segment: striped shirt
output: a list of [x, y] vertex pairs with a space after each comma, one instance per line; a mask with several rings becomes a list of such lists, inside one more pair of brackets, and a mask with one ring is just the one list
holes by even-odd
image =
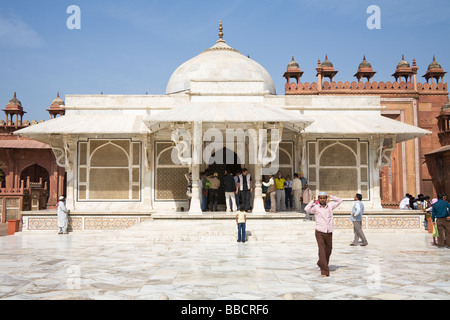
[[315, 203], [312, 199], [305, 208], [305, 211], [315, 214], [316, 230], [325, 233], [330, 233], [334, 231], [333, 222], [333, 210], [339, 206], [343, 202], [340, 198], [330, 195], [330, 198], [335, 202], [330, 202], [323, 206], [319, 204], [315, 204]]

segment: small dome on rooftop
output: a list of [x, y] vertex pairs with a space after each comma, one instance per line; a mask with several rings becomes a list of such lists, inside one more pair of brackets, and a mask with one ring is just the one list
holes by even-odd
[[293, 55], [292, 57], [292, 61], [288, 64], [287, 69], [299, 69], [299, 64], [295, 61]]
[[21, 107], [22, 107], [22, 106], [21, 102], [17, 99], [16, 94], [16, 92], [14, 92], [14, 97], [9, 101], [8, 105], [17, 105]]
[[442, 105], [441, 112], [450, 111], [450, 101], [446, 102], [443, 106]]
[[57, 96], [52, 102], [52, 105], [65, 105], [64, 101], [60, 98], [59, 92], [58, 91]]
[[359, 69], [364, 68], [372, 68], [371, 64], [367, 61], [365, 56], [364, 54], [363, 60], [359, 65], [358, 69], [359, 67]]
[[429, 64], [428, 69], [428, 70], [433, 69], [442, 69], [441, 65], [435, 60], [435, 56], [433, 56], [433, 61]]
[[410, 64], [405, 60], [403, 54], [402, 56], [402, 60], [397, 64], [397, 68], [409, 68], [410, 66]]
[[332, 69], [333, 65], [328, 59], [327, 54], [325, 58], [325, 59], [321, 64], [322, 67], [331, 67]]

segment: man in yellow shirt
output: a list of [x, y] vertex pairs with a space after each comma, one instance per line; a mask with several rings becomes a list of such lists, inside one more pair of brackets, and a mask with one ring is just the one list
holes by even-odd
[[277, 178], [275, 179], [276, 193], [276, 206], [277, 212], [282, 211], [286, 211], [285, 198], [285, 194], [284, 185], [286, 184], [286, 180], [282, 178], [281, 172], [279, 170], [277, 173]]

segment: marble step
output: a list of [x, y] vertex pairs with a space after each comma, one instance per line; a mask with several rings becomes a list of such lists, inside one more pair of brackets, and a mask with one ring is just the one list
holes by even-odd
[[[162, 241], [236, 241], [237, 233], [237, 229], [236, 222], [232, 220], [193, 220], [189, 221], [181, 220], [148, 220], [120, 232], [121, 235], [130, 239], [149, 241], [155, 242]], [[300, 238], [310, 238], [314, 241], [314, 222], [300, 219], [296, 220], [251, 220], [247, 221], [247, 229], [246, 231], [248, 239], [254, 241], [296, 241]]]

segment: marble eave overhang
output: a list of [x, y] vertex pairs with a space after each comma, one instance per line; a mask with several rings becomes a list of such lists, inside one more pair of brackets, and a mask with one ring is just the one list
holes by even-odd
[[174, 123], [187, 123], [200, 122], [204, 124], [204, 128], [229, 124], [235, 126], [250, 124], [249, 128], [254, 124], [254, 128], [262, 124], [283, 124], [284, 128], [313, 137], [333, 137], [337, 138], [354, 137], [386, 137], [394, 138], [397, 143], [431, 134], [431, 132], [424, 129], [382, 116], [380, 111], [383, 107], [358, 107], [346, 108], [330, 107], [272, 106], [257, 102], [193, 102], [179, 106], [163, 108], [154, 113], [150, 110], [141, 114], [126, 114], [102, 112], [91, 114], [70, 114], [16, 131], [15, 135], [24, 136], [45, 143], [49, 143], [60, 135], [67, 135], [91, 137], [130, 137], [147, 135], [169, 127]]
[[50, 143], [52, 139], [57, 139], [57, 137], [66, 135], [95, 137], [99, 135], [113, 137], [125, 137], [150, 134], [149, 130], [145, 125], [143, 121], [144, 116], [140, 115], [125, 115], [121, 114], [113, 115], [108, 114], [102, 115], [82, 115], [76, 114], [74, 115], [67, 115], [46, 121], [46, 122], [25, 128], [14, 132], [15, 135], [23, 136], [46, 143]]
[[287, 127], [295, 131], [302, 131], [314, 121], [296, 111], [291, 111], [257, 102], [191, 102], [191, 103], [175, 107], [169, 110], [163, 111], [147, 117], [143, 120], [152, 132], [158, 131], [158, 128], [168, 123], [190, 123], [199, 122], [203, 124], [215, 124], [219, 125], [234, 124], [246, 124], [255, 125], [254, 128], [260, 125], [268, 123], [278, 124], [282, 123], [287, 125]]
[[339, 138], [352, 137], [356, 138], [360, 137], [369, 138], [384, 137], [395, 138], [395, 142], [398, 143], [432, 134], [432, 132], [418, 127], [385, 117], [380, 114], [367, 114], [355, 112], [348, 114], [340, 114], [326, 115], [322, 113], [318, 114], [308, 114], [308, 117], [315, 119], [313, 123], [305, 129], [304, 133], [308, 136], [323, 137], [332, 137]]

